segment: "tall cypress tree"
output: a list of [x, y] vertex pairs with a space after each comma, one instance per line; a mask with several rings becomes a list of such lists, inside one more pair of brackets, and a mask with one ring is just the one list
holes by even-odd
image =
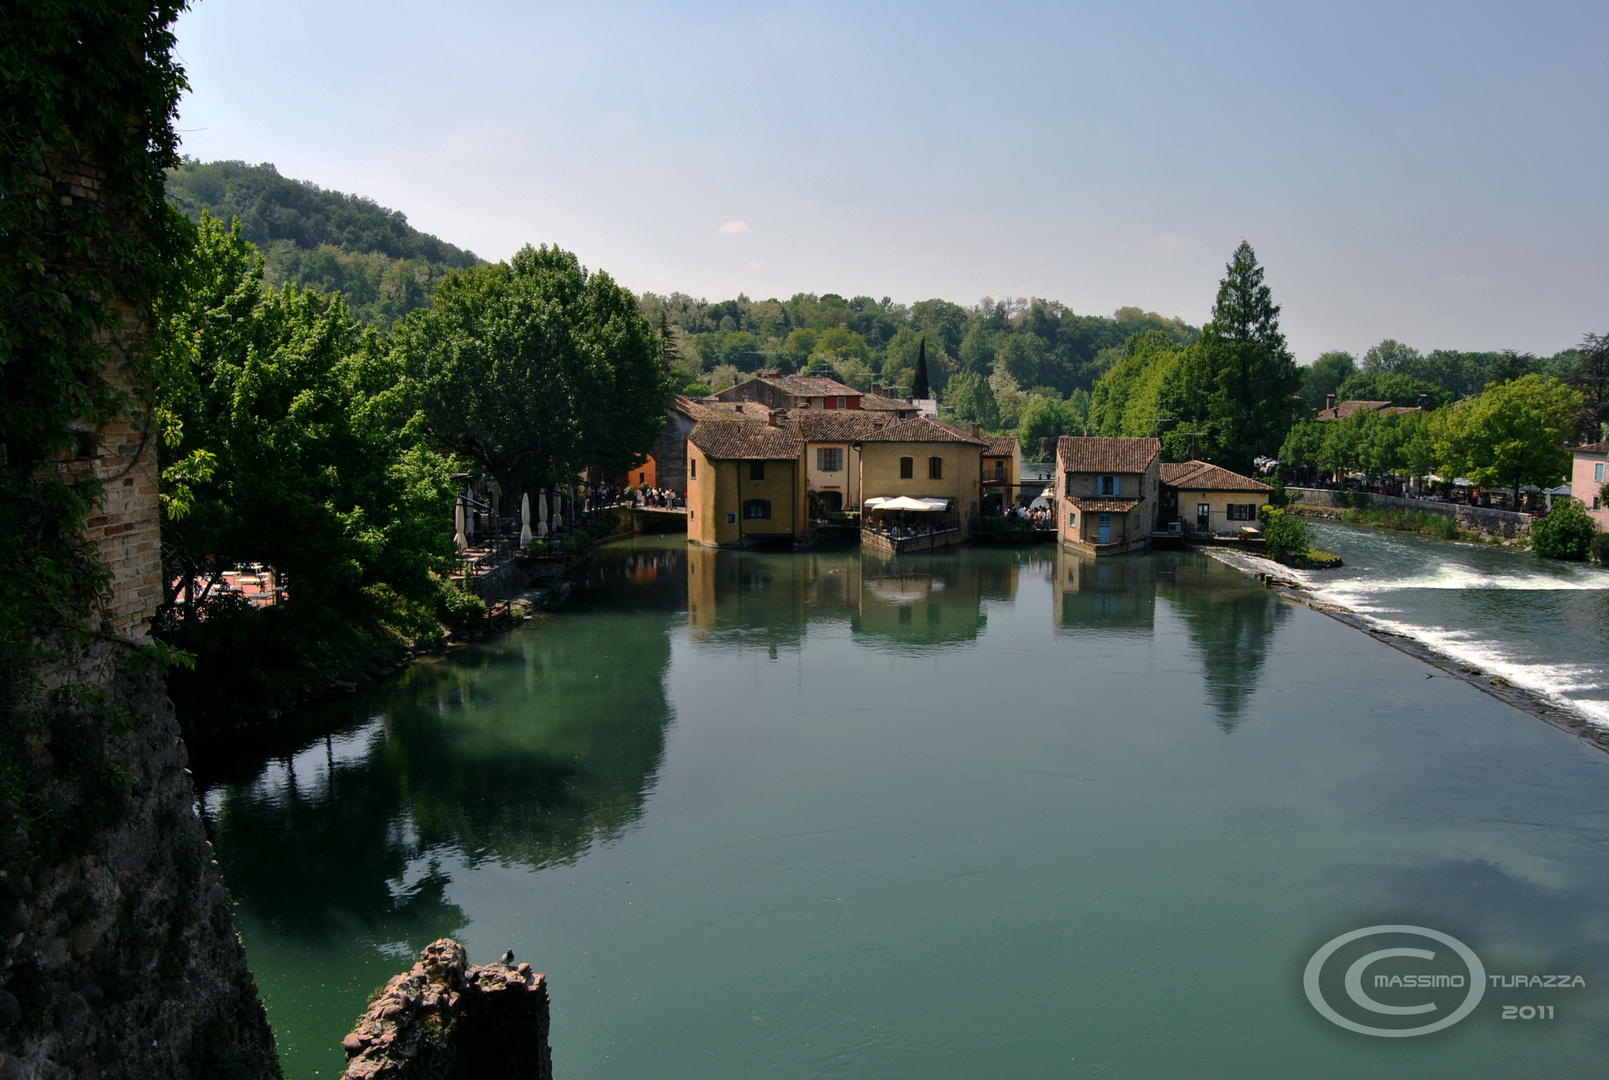
[[1159, 413], [1180, 418], [1165, 444], [1170, 456], [1179, 458], [1188, 452], [1190, 432], [1205, 432], [1204, 451], [1222, 465], [1246, 472], [1256, 456], [1276, 454], [1295, 418], [1294, 397], [1301, 383], [1296, 364], [1279, 327], [1280, 306], [1274, 303], [1253, 249], [1244, 240], [1234, 253], [1221, 282], [1210, 321], [1181, 369], [1180, 377], [1163, 396]]
[[931, 397], [928, 368], [925, 351], [925, 335], [919, 340], [919, 349], [915, 369], [912, 393], [914, 399], [927, 399]]

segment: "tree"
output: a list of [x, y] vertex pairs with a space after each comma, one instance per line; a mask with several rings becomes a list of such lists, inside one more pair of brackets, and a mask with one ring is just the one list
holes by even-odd
[[1342, 351], [1325, 352], [1310, 366], [1304, 369], [1301, 393], [1305, 403], [1315, 409], [1324, 408], [1328, 395], [1336, 392], [1341, 383], [1357, 369], [1355, 358], [1349, 353]]
[[924, 335], [919, 344], [912, 390], [913, 399], [926, 400], [931, 397], [928, 368], [926, 354], [926, 339]]
[[1528, 484], [1549, 485], [1564, 478], [1572, 459], [1566, 447], [1572, 439], [1575, 417], [1583, 402], [1580, 393], [1547, 376], [1529, 374], [1504, 384], [1492, 383], [1480, 397], [1439, 411], [1430, 435], [1441, 464], [1482, 487], [1511, 488], [1517, 503], [1521, 486]]
[[1500, 385], [1519, 379], [1537, 371], [1537, 359], [1529, 353], [1521, 353], [1510, 348], [1501, 351], [1491, 363], [1488, 373], [1489, 382]]
[[1283, 564], [1300, 568], [1308, 562], [1308, 551], [1312, 544], [1311, 527], [1303, 518], [1286, 510], [1270, 505], [1263, 505], [1259, 514], [1267, 557]]
[[1583, 394], [1584, 401], [1583, 410], [1578, 418], [1577, 435], [1585, 443], [1595, 442], [1604, 437], [1604, 426], [1609, 423], [1609, 335], [1587, 333], [1579, 349], [1576, 363], [1567, 380], [1568, 384]]
[[1038, 453], [1041, 461], [1054, 458], [1056, 442], [1062, 435], [1082, 435], [1086, 433], [1089, 397], [1085, 391], [1078, 390], [1066, 401], [1043, 397], [1033, 398], [1023, 412], [1017, 428], [1017, 437], [1027, 453]]
[[1153, 330], [1132, 335], [1123, 346], [1121, 357], [1096, 385], [1091, 396], [1090, 427], [1097, 434], [1105, 436], [1154, 437], [1178, 417], [1163, 410], [1162, 399], [1170, 383], [1177, 379], [1188, 347], [1177, 346], [1165, 332]]
[[1582, 501], [1571, 497], [1555, 497], [1552, 510], [1534, 523], [1531, 533], [1533, 551], [1540, 556], [1564, 560], [1579, 561], [1586, 559], [1600, 530], [1596, 521], [1586, 510]]
[[952, 376], [948, 383], [943, 404], [944, 411], [949, 419], [965, 423], [977, 423], [987, 430], [993, 430], [1000, 423], [997, 403], [987, 378], [972, 371], [963, 371]]
[[1399, 373], [1410, 375], [1416, 374], [1423, 360], [1422, 356], [1416, 349], [1391, 339], [1385, 339], [1367, 351], [1364, 358], [1363, 371], [1368, 374], [1387, 373]]
[[573, 254], [555, 248], [526, 246], [508, 263], [478, 267], [442, 282], [431, 308], [410, 314], [394, 336], [395, 349], [416, 387], [426, 429], [439, 448], [472, 461], [497, 480], [505, 493], [566, 481], [590, 466], [614, 476], [623, 473], [652, 446], [663, 423], [667, 386], [659, 365], [655, 336], [633, 297], [600, 271], [588, 274]]
[[1434, 406], [1443, 403], [1445, 395], [1441, 388], [1427, 381], [1399, 371], [1356, 372], [1343, 381], [1337, 391], [1337, 400], [1387, 401], [1399, 406], [1414, 406], [1424, 399]]
[[1159, 403], [1159, 414], [1179, 417], [1179, 423], [1163, 442], [1171, 456], [1181, 456], [1189, 439], [1183, 432], [1206, 431], [1206, 447], [1224, 466], [1248, 472], [1255, 456], [1277, 452], [1295, 420], [1293, 396], [1301, 380], [1278, 323], [1280, 307], [1274, 303], [1252, 247], [1243, 241], [1233, 254], [1215, 300], [1212, 320], [1204, 327], [1199, 341], [1184, 356], [1179, 377], [1170, 381]]

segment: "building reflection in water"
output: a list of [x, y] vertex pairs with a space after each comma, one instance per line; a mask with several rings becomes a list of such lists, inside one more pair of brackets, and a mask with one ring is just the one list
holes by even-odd
[[1247, 703], [1262, 676], [1274, 632], [1289, 614], [1276, 595], [1237, 572], [1197, 553], [1167, 553], [1099, 559], [1058, 550], [1054, 578], [1054, 629], [1064, 635], [1153, 636], [1159, 595], [1183, 624], [1189, 645], [1202, 663], [1205, 701], [1224, 731], [1231, 731], [1243, 717]]
[[824, 550], [801, 554], [689, 547], [687, 554], [688, 622], [694, 644], [768, 648], [771, 653], [799, 648], [811, 627], [847, 626], [856, 640], [877, 647], [918, 651], [945, 645], [976, 641], [987, 625], [984, 600], [1014, 601], [1025, 557], [1012, 550], [925, 554], [884, 559], [854, 550]]
[[1057, 551], [1053, 586], [1055, 630], [1064, 634], [1112, 634], [1126, 636], [1150, 636], [1154, 628], [1158, 565], [1156, 556], [1129, 556], [1098, 559], [1063, 549]]

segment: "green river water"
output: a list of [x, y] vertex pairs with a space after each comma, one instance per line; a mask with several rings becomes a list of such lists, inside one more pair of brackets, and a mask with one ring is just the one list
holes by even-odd
[[[1491, 1077], [1596, 1075], [1609, 1049], [1609, 756], [1347, 626], [1287, 601], [1203, 555], [1170, 552], [1093, 564], [1049, 549], [978, 549], [884, 561], [855, 552], [709, 552], [661, 537], [602, 548], [563, 610], [308, 714], [273, 747], [197, 766], [202, 805], [289, 1077], [339, 1076], [341, 1042], [373, 991], [437, 937], [456, 936], [481, 963], [510, 948], [550, 978], [555, 1072], [562, 1077]], [[1489, 988], [1466, 1020], [1422, 1037], [1368, 1037], [1324, 1020], [1303, 992], [1304, 966], [1329, 939], [1377, 923], [1430, 927], [1471, 947], [1490, 976], [1565, 974], [1569, 988]], [[1355, 1020], [1410, 1024], [1346, 1004], [1344, 949], [1324, 972], [1324, 995]], [[1466, 991], [1370, 990], [1398, 1009], [1435, 997], [1434, 1016], [1448, 1016]], [[1580, 591], [1578, 616], [1604, 633], [1609, 593]], [[1373, 559], [1440, 560], [1448, 549], [1411, 544]], [[1504, 1020], [1505, 1005], [1548, 1018]], [[1345, 530], [1324, 537], [1345, 556]]]

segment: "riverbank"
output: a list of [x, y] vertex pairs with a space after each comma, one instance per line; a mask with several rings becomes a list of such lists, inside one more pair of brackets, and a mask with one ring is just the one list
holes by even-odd
[[1388, 496], [1371, 493], [1292, 487], [1286, 490], [1290, 499], [1287, 509], [1309, 517], [1330, 519], [1349, 524], [1413, 533], [1444, 539], [1500, 543], [1511, 548], [1527, 544], [1532, 520], [1529, 515], [1461, 504]]
[[1609, 725], [1584, 712], [1580, 705], [1561, 698], [1544, 685], [1531, 685], [1515, 679], [1512, 668], [1505, 674], [1492, 668], [1506, 665], [1478, 665], [1431, 640], [1441, 628], [1417, 634], [1400, 620], [1382, 619], [1380, 610], [1364, 611], [1319, 594], [1313, 578], [1268, 559], [1246, 553], [1213, 549], [1206, 552], [1218, 561], [1256, 579], [1289, 600], [1329, 616], [1431, 666], [1450, 678], [1458, 679], [1515, 708], [1609, 752]]

